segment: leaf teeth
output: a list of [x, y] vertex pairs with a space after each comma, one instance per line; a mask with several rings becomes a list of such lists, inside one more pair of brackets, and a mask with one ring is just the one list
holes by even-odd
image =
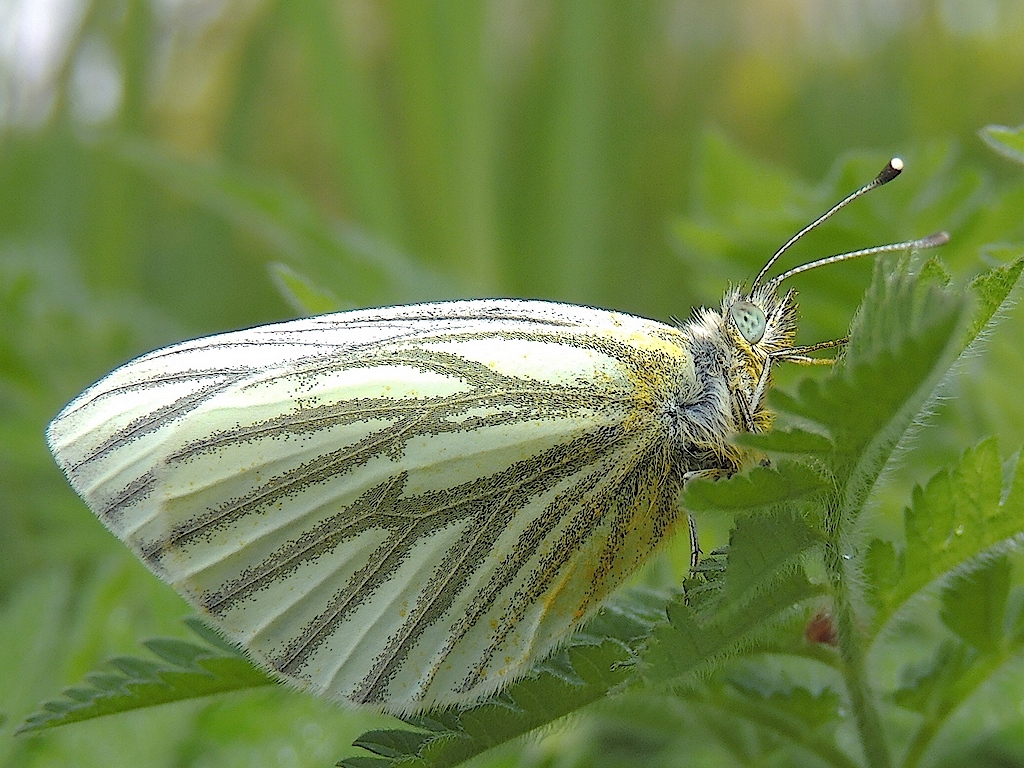
[[107, 715], [220, 693], [273, 684], [272, 680], [257, 670], [236, 652], [172, 638], [158, 638], [143, 644], [161, 660], [124, 656], [113, 657], [106, 664], [115, 671], [105, 670], [89, 673], [84, 684], [65, 689], [64, 698], [46, 702], [18, 728], [17, 733], [36, 731]]
[[[663, 620], [666, 594], [650, 590], [629, 590], [616, 596], [609, 605], [563, 648], [536, 668], [531, 675], [513, 683], [501, 693], [462, 711], [435, 711], [401, 718], [411, 726], [429, 731], [372, 731], [363, 735], [355, 744], [387, 759], [379, 765], [427, 764], [455, 765], [496, 745], [521, 735], [607, 695], [610, 690], [629, 679], [637, 648], [656, 623]], [[364, 756], [344, 759], [340, 764], [349, 768], [361, 768], [373, 759]]]
[[[870, 594], [875, 612], [874, 624], [880, 628], [895, 617], [909, 601], [931, 585], [983, 560], [1001, 547], [1008, 547], [1020, 536], [1024, 523], [1024, 475], [1021, 458], [1004, 473], [995, 438], [989, 438], [965, 453], [958, 465], [934, 476], [926, 485], [915, 490], [913, 503], [904, 513], [905, 540], [899, 552], [889, 542], [874, 540], [865, 560], [866, 574], [875, 587]], [[1009, 492], [1004, 495], [1004, 478], [1012, 478]]]

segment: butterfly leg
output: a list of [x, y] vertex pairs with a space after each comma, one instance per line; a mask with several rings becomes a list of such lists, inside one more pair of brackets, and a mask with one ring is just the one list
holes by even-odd
[[[691, 572], [695, 571], [699, 565], [701, 556], [703, 553], [700, 548], [696, 522], [693, 515], [688, 514], [688, 524], [691, 552]], [[683, 481], [684, 485], [694, 479], [716, 479], [723, 476], [727, 476], [732, 473], [719, 469], [704, 469], [687, 472], [683, 474]]]
[[703, 554], [700, 548], [695, 518], [691, 515], [687, 515], [691, 550], [691, 573], [695, 571], [699, 564], [701, 555]]

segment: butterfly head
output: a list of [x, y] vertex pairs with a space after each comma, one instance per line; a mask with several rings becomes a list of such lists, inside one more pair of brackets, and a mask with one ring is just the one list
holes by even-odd
[[771, 364], [776, 361], [788, 361], [803, 364], [831, 363], [834, 359], [812, 357], [809, 353], [842, 346], [846, 339], [829, 340], [806, 346], [795, 346], [797, 307], [795, 290], [780, 292], [780, 284], [794, 275], [833, 263], [882, 253], [938, 246], [948, 241], [949, 234], [941, 232], [920, 239], [883, 245], [829, 256], [804, 263], [766, 281], [766, 275], [779, 258], [797, 241], [854, 200], [896, 178], [904, 168], [902, 160], [893, 157], [873, 180], [843, 199], [788, 240], [768, 261], [754, 280], [748, 292], [738, 287], [728, 290], [723, 299], [721, 318], [731, 347], [735, 352], [734, 383], [747, 393], [744, 421], [751, 431], [760, 431], [770, 419], [762, 403], [771, 375]]
[[776, 353], [791, 347], [795, 336], [797, 311], [796, 292], [791, 290], [780, 296], [773, 288], [761, 287], [749, 293], [736, 288], [728, 291], [723, 299], [722, 314], [730, 339], [735, 347], [755, 359], [763, 360], [770, 354]]
[[734, 418], [741, 431], [760, 432], [768, 428], [772, 416], [763, 405], [763, 393], [770, 381], [772, 361], [792, 349], [796, 331], [797, 307], [795, 291], [791, 290], [781, 295], [773, 288], [763, 286], [750, 292], [738, 287], [729, 288], [725, 293], [717, 323], [724, 336], [730, 359], [727, 369], [728, 388], [737, 398], [733, 403]]

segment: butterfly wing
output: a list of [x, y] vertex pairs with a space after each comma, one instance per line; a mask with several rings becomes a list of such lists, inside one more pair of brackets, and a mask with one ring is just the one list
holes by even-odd
[[495, 300], [431, 304], [334, 314], [215, 336], [168, 347], [126, 364], [90, 388], [61, 412], [47, 431], [51, 449], [73, 485], [108, 528], [213, 624], [283, 679], [337, 699], [400, 713], [471, 702], [530, 669], [648, 556], [680, 520], [676, 503], [683, 463], [668, 406], [695, 378], [687, 337], [680, 330], [627, 315], [560, 304]]

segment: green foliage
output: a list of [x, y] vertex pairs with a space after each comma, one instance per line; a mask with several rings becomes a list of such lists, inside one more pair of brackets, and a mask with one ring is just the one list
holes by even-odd
[[[901, 443], [926, 411], [948, 371], [1004, 302], [1024, 267], [1023, 259], [978, 277], [966, 291], [950, 288], [931, 264], [889, 272], [880, 268], [856, 322], [847, 354], [828, 379], [803, 385], [796, 396], [775, 398], [781, 411], [831, 437], [833, 449], [825, 452], [823, 442], [778, 433], [783, 455], [792, 456], [805, 444], [807, 463], [782, 462], [777, 469], [752, 471], [759, 480], [776, 475], [785, 479], [767, 484], [766, 500], [752, 498], [750, 477], [694, 482], [687, 495], [706, 509], [715, 497], [732, 513], [746, 507], [733, 532], [725, 569], [700, 588], [666, 604], [667, 622], [655, 625], [639, 655], [641, 677], [648, 685], [681, 690], [695, 701], [712, 702], [784, 739], [770, 751], [777, 755], [811, 753], [832, 765], [889, 765], [907, 749], [907, 738], [882, 724], [895, 706], [908, 708], [907, 687], [883, 695], [867, 662], [900, 666], [899, 655], [880, 631], [880, 624], [929, 588], [997, 544], [1007, 546], [1024, 531], [1024, 501], [1011, 491], [1001, 502], [1003, 476], [992, 441], [967, 454], [953, 471], [955, 488], [933, 479], [938, 494], [919, 492], [906, 522], [906, 559], [928, 543], [913, 527], [916, 520], [932, 520], [936, 536], [948, 537], [971, 516], [982, 519], [980, 536], [958, 536], [966, 545], [947, 558], [932, 557], [929, 566], [914, 561], [915, 581], [898, 572], [890, 553], [888, 593], [877, 567], [879, 547], [893, 548], [868, 529], [865, 518], [869, 492]], [[985, 571], [944, 591], [940, 620], [974, 649], [974, 657], [960, 656], [959, 687], [921, 673], [915, 679], [916, 694], [942, 696], [940, 715], [910, 731], [911, 751], [899, 765], [914, 765], [949, 724], [950, 715], [1003, 663], [1022, 662], [1012, 641], [1020, 632], [1006, 614], [1011, 572], [1007, 567]], [[520, 733], [498, 709], [487, 719], [487, 738], [470, 746], [451, 732], [416, 739], [411, 732], [389, 732], [386, 745], [374, 736], [359, 744], [378, 754], [380, 765], [449, 765]], [[793, 633], [792, 617], [798, 606], [820, 604], [824, 598], [835, 623], [836, 653], [822, 655]], [[785, 679], [764, 670], [758, 660], [770, 653], [791, 658]], [[867, 605], [882, 590], [889, 612], [874, 625], [865, 622]], [[813, 690], [812, 683], [822, 662], [837, 671], [828, 689]], [[516, 721], [529, 721], [530, 708], [511, 688]], [[533, 710], [535, 725], [550, 711], [550, 691]], [[820, 583], [810, 582], [801, 565], [808, 561], [819, 563]], [[936, 509], [960, 498], [964, 514], [938, 514]], [[853, 726], [856, 732], [853, 745], [835, 735]], [[808, 489], [807, 493], [777, 496], [777, 487]], [[762, 449], [772, 453], [774, 433], [757, 441]], [[807, 482], [810, 466], [818, 467], [818, 483]], [[582, 660], [570, 656], [571, 681]], [[577, 692], [588, 688], [573, 679]]]
[[[1022, 259], [977, 277], [966, 290], [951, 288], [929, 261], [918, 267], [900, 260], [894, 273], [880, 268], [858, 316], [847, 353], [827, 379], [803, 384], [796, 394], [775, 397], [783, 418], [796, 418], [813, 431], [782, 431], [758, 437], [758, 447], [770, 455], [781, 446], [773, 467], [717, 482], [693, 481], [684, 501], [696, 510], [724, 509], [737, 517], [726, 555], [715, 555], [675, 599], [648, 592], [622, 594], [552, 658], [496, 696], [464, 711], [435, 713], [406, 720], [414, 729], [370, 730], [354, 743], [376, 756], [346, 758], [345, 766], [452, 766], [617, 692], [625, 696], [670, 689], [691, 705], [718, 708], [773, 736], [766, 753], [793, 757], [806, 752], [831, 765], [892, 765], [915, 766], [946, 734], [954, 717], [1003, 665], [1020, 664], [1024, 632], [1008, 555], [1024, 528], [1024, 472], [1004, 475], [994, 439], [984, 442], [916, 492], [905, 517], [902, 543], [883, 540], [865, 522], [867, 502], [878, 477], [934, 398], [944, 377], [1008, 297], [1024, 266]], [[269, 682], [232, 652], [173, 641], [151, 641], [145, 645], [166, 663], [115, 658], [117, 674], [95, 673], [25, 724], [28, 730]], [[934, 657], [909, 665], [885, 632], [922, 593], [932, 592], [941, 585], [937, 619], [946, 628], [933, 639]], [[802, 638], [795, 620], [813, 610], [830, 626], [823, 638]], [[883, 724], [896, 708], [920, 715], [920, 722], [902, 734]], [[891, 667], [901, 682], [889, 691], [880, 686], [871, 667]], [[822, 665], [833, 671], [826, 684], [817, 683]]]
[[172, 638], [153, 639], [142, 643], [159, 661], [144, 658], [121, 656], [109, 659], [106, 664], [110, 671], [97, 671], [86, 676], [85, 684], [66, 689], [62, 699], [45, 702], [40, 712], [29, 717], [17, 732], [24, 733], [171, 702], [247, 689], [274, 683], [271, 679], [256, 669], [232, 647], [224, 643], [196, 619], [188, 619], [187, 625], [207, 642], [201, 645]]
[[892, 618], [900, 606], [927, 585], [977, 559], [992, 548], [1009, 541], [1020, 532], [1021, 520], [1008, 510], [1019, 509], [1024, 502], [1024, 475], [1017, 473], [1014, 465], [1008, 478], [1012, 482], [1007, 495], [1002, 487], [1004, 470], [1000, 463], [995, 440], [990, 439], [969, 450], [958, 465], [933, 477], [926, 486], [915, 489], [913, 504], [904, 514], [905, 542], [898, 552], [892, 542], [877, 539], [872, 541], [866, 559], [867, 573], [874, 586], [869, 598], [875, 610], [875, 624], [880, 626]]
[[[1016, 384], [1024, 379], [1024, 313], [1004, 302], [1024, 235], [1021, 130], [1021, 122], [1024, 18], [1014, 4], [938, 3], [852, 6], [840, 14], [793, 2], [770, 14], [755, 3], [487, 2], [402, 4], [377, 0], [225, 2], [184, 14], [149, 0], [88, 0], [58, 19], [66, 37], [17, 26], [32, 3], [3, 17], [20, 48], [0, 51], [0, 616], [0, 763], [17, 768], [70, 764], [137, 767], [329, 765], [363, 732], [397, 731], [366, 742], [391, 753], [457, 760], [578, 706], [573, 716], [475, 759], [483, 765], [862, 765], [863, 724], [878, 721], [893, 764], [938, 766], [1018, 764], [1024, 751], [1018, 699], [1024, 684], [1017, 616], [1021, 584], [1017, 458], [998, 459], [1024, 443], [1024, 415]], [[771, 464], [724, 482], [695, 484], [687, 493], [708, 551], [732, 542], [686, 578], [687, 555], [673, 550], [644, 579], [661, 590], [685, 583], [688, 602], [664, 600], [663, 621], [628, 639], [576, 638], [564, 664], [530, 682], [551, 701], [487, 707], [460, 722], [453, 713], [412, 726], [269, 686], [9, 737], [41, 701], [99, 669], [104, 658], [136, 654], [140, 636], [185, 639], [179, 618], [189, 610], [109, 536], [62, 481], [42, 442], [46, 421], [87, 384], [130, 357], [171, 341], [309, 312], [459, 296], [525, 296], [591, 303], [662, 319], [717, 302], [725, 285], [750, 279], [779, 244], [841, 195], [864, 181], [894, 152], [908, 161], [905, 177], [838, 215], [786, 255], [790, 262], [947, 229], [954, 239], [940, 254], [956, 280], [997, 264], [972, 286], [974, 306], [943, 342], [941, 330], [961, 315], [960, 297], [943, 296], [943, 270], [923, 266], [921, 285], [876, 283], [874, 305], [858, 319], [861, 340], [827, 383], [823, 371], [779, 368], [776, 431], [741, 441], [771, 457]], [[872, 274], [868, 263], [851, 262], [799, 276], [802, 343], [843, 336]], [[885, 298], [902, 292], [927, 305], [916, 324]], [[944, 379], [945, 362], [979, 332], [987, 342], [960, 355]], [[871, 418], [849, 424], [851, 397]], [[58, 42], [50, 60], [32, 41]], [[600, 668], [602, 652], [630, 663]]]
[[[823, 488], [824, 481], [820, 473], [808, 465], [795, 462], [780, 462], [775, 467], [754, 467], [730, 484], [706, 483], [694, 484], [687, 492], [686, 508], [695, 513], [716, 510], [737, 510], [748, 509], [753, 506], [779, 504], [796, 500], [819, 491]], [[807, 440], [793, 432], [787, 432], [784, 439], [790, 440], [790, 449], [796, 451], [800, 445], [810, 446], [810, 450], [831, 444], [828, 440], [810, 433]], [[756, 445], [766, 445], [760, 440]], [[750, 444], [745, 438], [744, 443]]]
[[634, 591], [618, 595], [585, 630], [572, 638], [567, 645], [537, 667], [531, 675], [512, 684], [501, 693], [471, 708], [458, 712], [441, 712], [407, 719], [406, 723], [424, 729], [419, 732], [392, 729], [365, 733], [355, 744], [379, 756], [371, 761], [358, 757], [344, 759], [341, 764], [347, 768], [364, 768], [372, 765], [417, 766], [454, 766], [497, 745], [535, 729], [602, 698], [629, 679], [639, 645], [664, 614], [665, 595]]

